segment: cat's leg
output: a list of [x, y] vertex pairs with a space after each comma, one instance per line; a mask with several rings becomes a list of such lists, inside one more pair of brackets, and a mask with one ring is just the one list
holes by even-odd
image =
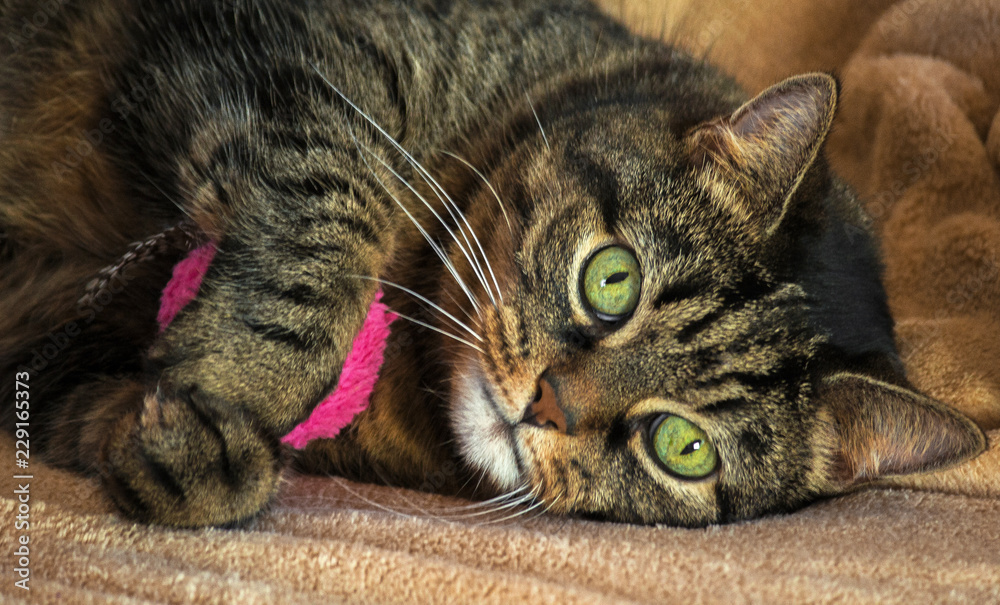
[[[30, 255], [18, 255], [7, 267], [2, 280], [7, 287], [0, 296], [0, 340], [5, 345], [0, 355], [4, 379], [0, 392], [11, 403], [15, 375], [22, 376], [29, 393], [32, 452], [52, 464], [97, 476], [105, 484], [113, 501], [137, 518], [167, 521], [144, 502], [152, 491], [154, 502], [170, 509], [170, 499], [194, 501], [198, 507], [212, 509], [214, 523], [243, 519], [261, 509], [276, 489], [283, 463], [278, 439], [258, 432], [238, 414], [230, 413], [213, 425], [219, 436], [199, 433], [200, 424], [190, 422], [181, 406], [143, 407], [148, 382], [143, 373], [143, 359], [154, 339], [158, 295], [169, 274], [168, 258], [134, 267], [115, 278], [103, 292], [84, 304], [77, 301], [83, 284], [99, 271], [94, 258], [75, 262], [34, 262]], [[228, 464], [217, 449], [222, 442], [234, 463], [225, 468], [230, 480], [198, 486], [173, 480], [174, 463], [183, 455], [195, 462], [180, 462], [180, 467], [192, 472], [213, 464]], [[13, 407], [4, 406], [4, 427], [13, 427]], [[138, 482], [145, 490], [132, 490], [130, 481]]]
[[[110, 260], [92, 256], [72, 261], [66, 252], [50, 249], [35, 262], [30, 255], [15, 256], [3, 277], [0, 328], [4, 349], [0, 357], [6, 375], [25, 367], [32, 369], [33, 419], [39, 453], [59, 465], [98, 474], [113, 501], [130, 516], [147, 521], [183, 526], [238, 523], [259, 513], [276, 492], [284, 462], [280, 438], [304, 418], [337, 381], [338, 372], [374, 294], [374, 283], [353, 276], [378, 275], [393, 243], [391, 201], [382, 187], [388, 177], [375, 178], [353, 142], [354, 133], [344, 130], [341, 145], [331, 147], [329, 138], [318, 139], [317, 149], [270, 148], [256, 141], [257, 167], [247, 177], [237, 159], [206, 180], [218, 194], [197, 209], [208, 217], [229, 217], [200, 294], [158, 338], [154, 319], [160, 290], [170, 274], [165, 260], [135, 268], [108, 298], [83, 307], [77, 303], [86, 283]], [[374, 150], [380, 144], [370, 138], [365, 145]], [[233, 140], [217, 145], [232, 151]], [[224, 198], [227, 208], [210, 208]]]
[[[58, 301], [41, 301], [41, 307], [57, 309], [59, 317], [31, 326], [11, 325], [17, 344], [2, 361], [20, 364], [49, 329], [76, 320], [73, 303], [91, 274], [116, 256], [105, 254], [162, 229], [165, 221], [184, 214], [218, 244], [218, 252], [195, 299], [158, 338], [148, 319], [158, 305], [155, 296], [122, 313], [101, 313], [102, 324], [89, 324], [74, 341], [76, 354], [63, 353], [44, 374], [53, 384], [47, 406], [50, 453], [71, 459], [61, 463], [98, 470], [115, 502], [130, 516], [146, 521], [183, 526], [226, 524], [253, 518], [276, 492], [282, 465], [279, 439], [304, 418], [337, 381], [339, 370], [376, 290], [374, 283], [355, 276], [379, 276], [394, 244], [395, 205], [387, 188], [403, 191], [387, 167], [406, 173], [398, 152], [323, 79], [317, 67], [397, 138], [404, 129], [405, 113], [394, 62], [348, 29], [319, 36], [310, 19], [278, 2], [259, 7], [194, 3], [151, 3], [99, 36], [84, 22], [63, 38], [44, 41], [60, 48], [58, 57], [24, 66], [25, 81], [40, 74], [65, 88], [64, 64], [109, 56], [116, 60], [91, 71], [72, 69], [84, 87], [71, 95], [35, 85], [39, 97], [21, 111], [18, 124], [66, 96], [68, 109], [88, 108], [68, 129], [63, 108], [24, 133], [24, 145], [0, 163], [5, 183], [35, 183], [63, 158], [67, 141], [55, 140], [27, 173], [23, 153], [39, 148], [40, 134], [53, 130], [86, 133], [107, 121], [104, 137], [69, 173], [69, 179], [102, 168], [94, 183], [109, 185], [107, 195], [91, 186], [66, 191], [37, 186], [14, 200], [0, 200], [19, 214], [46, 219], [69, 198], [87, 199], [94, 210], [107, 209], [106, 225], [128, 222], [113, 238], [94, 230], [101, 250], [64, 280], [65, 291], [31, 282], [38, 293], [58, 291]], [[65, 243], [47, 263], [73, 262], [63, 250], [79, 245], [78, 212], [65, 212], [65, 225], [45, 221], [40, 241], [56, 236]], [[141, 315], [145, 329], [113, 339], [115, 321], [136, 322]], [[80, 54], [75, 47], [94, 40], [99, 49]], [[166, 279], [145, 281], [142, 289], [161, 288]], [[162, 23], [198, 23], [192, 28], [162, 27]], [[20, 306], [0, 299], [0, 310]], [[58, 422], [60, 413], [81, 422]], [[247, 54], [248, 35], [255, 48]]]
[[[155, 342], [146, 361], [146, 388], [139, 404], [112, 427], [99, 452], [108, 492], [128, 515], [147, 521], [184, 526], [236, 523], [259, 513], [276, 491], [281, 464], [280, 438], [308, 416], [314, 406], [334, 387], [344, 360], [375, 293], [375, 283], [357, 277], [379, 275], [393, 246], [394, 205], [385, 187], [391, 179], [372, 170], [373, 159], [361, 150], [373, 149], [382, 157], [394, 157], [381, 135], [346, 122], [339, 105], [319, 123], [306, 124], [304, 116], [288, 115], [298, 123], [271, 128], [252, 125], [211, 126], [202, 145], [204, 163], [193, 157], [185, 190], [212, 192], [192, 202], [189, 211], [194, 217], [210, 216], [219, 247], [198, 295]], [[310, 138], [291, 135], [302, 130], [320, 133]]]

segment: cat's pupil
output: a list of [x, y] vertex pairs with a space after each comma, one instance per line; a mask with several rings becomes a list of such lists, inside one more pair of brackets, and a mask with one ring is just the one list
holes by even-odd
[[608, 277], [600, 282], [602, 287], [609, 285], [619, 284], [629, 278], [629, 272], [618, 272]]
[[700, 450], [702, 444], [701, 440], [697, 440], [690, 443], [681, 451], [680, 455], [684, 456], [692, 454]]

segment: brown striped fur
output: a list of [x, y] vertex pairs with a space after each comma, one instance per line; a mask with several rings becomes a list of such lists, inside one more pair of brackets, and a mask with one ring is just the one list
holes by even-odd
[[[0, 264], [0, 370], [31, 372], [33, 430], [46, 459], [102, 478], [112, 499], [134, 519], [180, 526], [242, 523], [267, 507], [291, 458], [300, 469], [451, 493], [519, 493], [558, 512], [633, 522], [700, 525], [783, 511], [894, 473], [919, 472], [965, 460], [984, 449], [983, 436], [970, 421], [910, 388], [897, 362], [875, 246], [853, 193], [826, 169], [821, 148], [837, 107], [837, 83], [824, 73], [789, 79], [750, 101], [729, 78], [677, 49], [636, 38], [583, 1], [293, 0], [52, 0], [7, 2], [0, 14]], [[381, 278], [389, 305], [416, 321], [396, 324], [372, 404], [343, 434], [293, 455], [278, 442], [330, 389], [378, 284]], [[617, 323], [597, 318], [581, 295], [580, 275], [593, 252], [612, 243], [633, 250], [642, 267], [642, 294], [635, 312]], [[701, 426], [720, 452], [720, 469], [700, 481], [680, 480], [665, 471], [649, 448], [651, 425], [664, 414], [677, 414]], [[154, 323], [159, 293], [189, 242], [154, 237], [182, 223], [220, 248], [198, 297], [161, 336]], [[132, 243], [149, 239], [149, 258], [109, 273]], [[430, 242], [454, 265], [452, 276]], [[0, 398], [13, 401], [5, 379]]]

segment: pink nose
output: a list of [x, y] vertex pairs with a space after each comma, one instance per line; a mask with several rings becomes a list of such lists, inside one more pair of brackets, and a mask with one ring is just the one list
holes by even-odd
[[535, 400], [527, 407], [521, 422], [541, 428], [557, 430], [562, 433], [567, 433], [567, 423], [565, 414], [559, 405], [555, 391], [550, 383], [544, 378], [539, 378]]

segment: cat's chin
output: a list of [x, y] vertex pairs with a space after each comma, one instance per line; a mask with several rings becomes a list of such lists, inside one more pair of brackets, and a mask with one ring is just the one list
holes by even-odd
[[498, 490], [504, 492], [512, 490], [524, 483], [523, 458], [519, 452], [515, 433], [516, 424], [506, 419], [492, 386], [477, 367], [468, 367], [456, 378], [451, 405], [451, 422], [462, 456], [467, 463], [485, 474], [495, 485]]

